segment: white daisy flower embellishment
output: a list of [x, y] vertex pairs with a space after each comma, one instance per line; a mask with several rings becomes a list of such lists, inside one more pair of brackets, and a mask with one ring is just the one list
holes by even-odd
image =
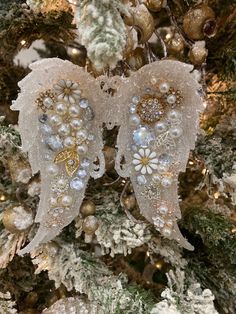
[[141, 148], [138, 152], [133, 155], [133, 160], [132, 162], [136, 171], [140, 171], [142, 175], [143, 174], [147, 174], [145, 173], [152, 174], [153, 170], [155, 170], [159, 167], [157, 166], [158, 162], [158, 159], [155, 152], [151, 152], [151, 150], [147, 148], [145, 149]]
[[72, 104], [76, 103], [76, 101], [80, 99], [81, 92], [78, 84], [73, 82], [70, 80], [61, 80], [56, 84], [54, 85], [54, 89], [55, 89], [58, 96], [58, 100], [62, 101], [63, 100]]

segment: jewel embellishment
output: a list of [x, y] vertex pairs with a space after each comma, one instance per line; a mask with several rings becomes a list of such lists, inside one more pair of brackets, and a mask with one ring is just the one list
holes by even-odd
[[80, 160], [79, 156], [75, 150], [74, 150], [67, 149], [60, 152], [55, 156], [54, 163], [58, 164], [59, 163], [65, 162], [65, 166], [67, 173], [70, 177], [78, 170], [80, 164]]

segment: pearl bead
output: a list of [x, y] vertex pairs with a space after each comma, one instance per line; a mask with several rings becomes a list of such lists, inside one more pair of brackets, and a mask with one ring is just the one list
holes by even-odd
[[160, 121], [156, 123], [155, 124], [154, 126], [156, 133], [161, 133], [165, 131], [166, 129], [167, 128], [165, 123], [161, 121]]
[[57, 126], [61, 124], [62, 122], [62, 120], [60, 116], [56, 115], [51, 115], [53, 116], [50, 116], [49, 120], [52, 125]]
[[171, 137], [174, 138], [178, 138], [182, 135], [183, 131], [182, 128], [181, 128], [177, 126], [175, 127], [174, 127], [169, 130], [170, 134]]
[[81, 129], [76, 133], [76, 137], [77, 139], [79, 144], [86, 140], [88, 136], [88, 133], [86, 129]]
[[55, 108], [56, 112], [60, 115], [62, 115], [66, 114], [67, 110], [67, 108], [66, 104], [62, 103], [57, 103]]
[[134, 114], [130, 116], [129, 121], [132, 126], [136, 126], [140, 124], [140, 119], [138, 115], [136, 114]]
[[162, 204], [159, 208], [159, 212], [163, 215], [166, 215], [167, 214], [169, 210], [167, 206], [163, 205]]
[[170, 228], [164, 227], [166, 228], [163, 228], [162, 232], [164, 236], [169, 237], [170, 236], [172, 232]]
[[89, 101], [87, 99], [83, 98], [84, 99], [81, 99], [79, 104], [81, 108], [85, 109], [86, 108], [89, 106]]
[[168, 95], [167, 100], [168, 103], [170, 104], [174, 104], [176, 101], [176, 96], [172, 94], [170, 95]]
[[81, 155], [82, 154], [86, 154], [88, 151], [88, 146], [87, 145], [83, 143], [84, 144], [82, 144], [76, 147], [78, 148], [76, 149], [78, 154]]
[[57, 198], [53, 197], [51, 197], [50, 200], [50, 206], [52, 207], [57, 206]]
[[131, 104], [129, 107], [129, 111], [132, 115], [133, 114], [136, 112], [136, 105], [135, 104]]
[[63, 179], [64, 178], [59, 178], [56, 183], [57, 187], [60, 188], [64, 188], [67, 184], [67, 180]]
[[53, 104], [53, 102], [52, 98], [48, 97], [46, 97], [45, 99], [44, 97], [43, 104], [46, 108], [50, 108]]
[[75, 139], [72, 137], [68, 137], [66, 138], [65, 138], [64, 142], [64, 146], [66, 147], [70, 147], [69, 148], [74, 146], [75, 144]]
[[170, 87], [169, 83], [165, 82], [164, 82], [159, 85], [159, 89], [161, 93], [167, 93], [169, 91]]
[[72, 119], [70, 123], [72, 127], [72, 128], [77, 130], [81, 128], [82, 128], [83, 124], [83, 120], [79, 119]]
[[169, 119], [174, 121], [180, 119], [181, 117], [181, 115], [179, 111], [175, 110], [172, 110], [168, 112], [168, 117]]
[[73, 200], [71, 196], [67, 195], [63, 195], [65, 196], [62, 196], [61, 200], [61, 204], [66, 207], [71, 206]]
[[56, 176], [57, 175], [59, 171], [59, 167], [55, 164], [50, 164], [47, 168], [47, 173], [48, 173], [53, 176]]
[[67, 124], [63, 124], [59, 127], [58, 132], [61, 136], [66, 136], [70, 134], [70, 128]]
[[73, 105], [69, 107], [69, 115], [72, 117], [78, 117], [81, 113], [81, 108], [79, 106]]
[[163, 177], [161, 181], [161, 184], [162, 186], [167, 188], [171, 186], [172, 182], [173, 181], [171, 177]]

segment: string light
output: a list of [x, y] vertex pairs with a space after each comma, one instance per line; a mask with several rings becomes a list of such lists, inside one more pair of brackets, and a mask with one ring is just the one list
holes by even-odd
[[2, 194], [1, 196], [0, 194], [0, 201], [3, 202], [6, 200], [6, 196]]
[[79, 52], [79, 50], [75, 48], [72, 49], [72, 54], [75, 55], [77, 55]]
[[23, 47], [26, 43], [26, 40], [21, 40], [21, 42], [20, 42]]
[[195, 163], [193, 161], [189, 161], [189, 165], [193, 165]]
[[155, 264], [155, 265], [157, 269], [161, 269], [162, 267], [162, 261], [161, 263], [160, 261]]
[[173, 36], [169, 33], [167, 35], [166, 33], [165, 39], [168, 40]]
[[214, 194], [214, 198], [217, 199], [219, 198], [220, 194], [219, 192], [215, 192]]
[[202, 171], [202, 174], [205, 175], [207, 171], [207, 169], [205, 167]]

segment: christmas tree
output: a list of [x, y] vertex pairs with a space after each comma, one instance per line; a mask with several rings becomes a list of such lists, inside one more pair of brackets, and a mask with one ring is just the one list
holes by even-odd
[[234, 314], [236, 310], [235, 234], [236, 230], [236, 109], [235, 104], [236, 6], [233, 0], [220, 1], [112, 0], [9, 0], [0, 2], [0, 169], [1, 173], [0, 190], [0, 313], [43, 314], [95, 313], [187, 314]]

